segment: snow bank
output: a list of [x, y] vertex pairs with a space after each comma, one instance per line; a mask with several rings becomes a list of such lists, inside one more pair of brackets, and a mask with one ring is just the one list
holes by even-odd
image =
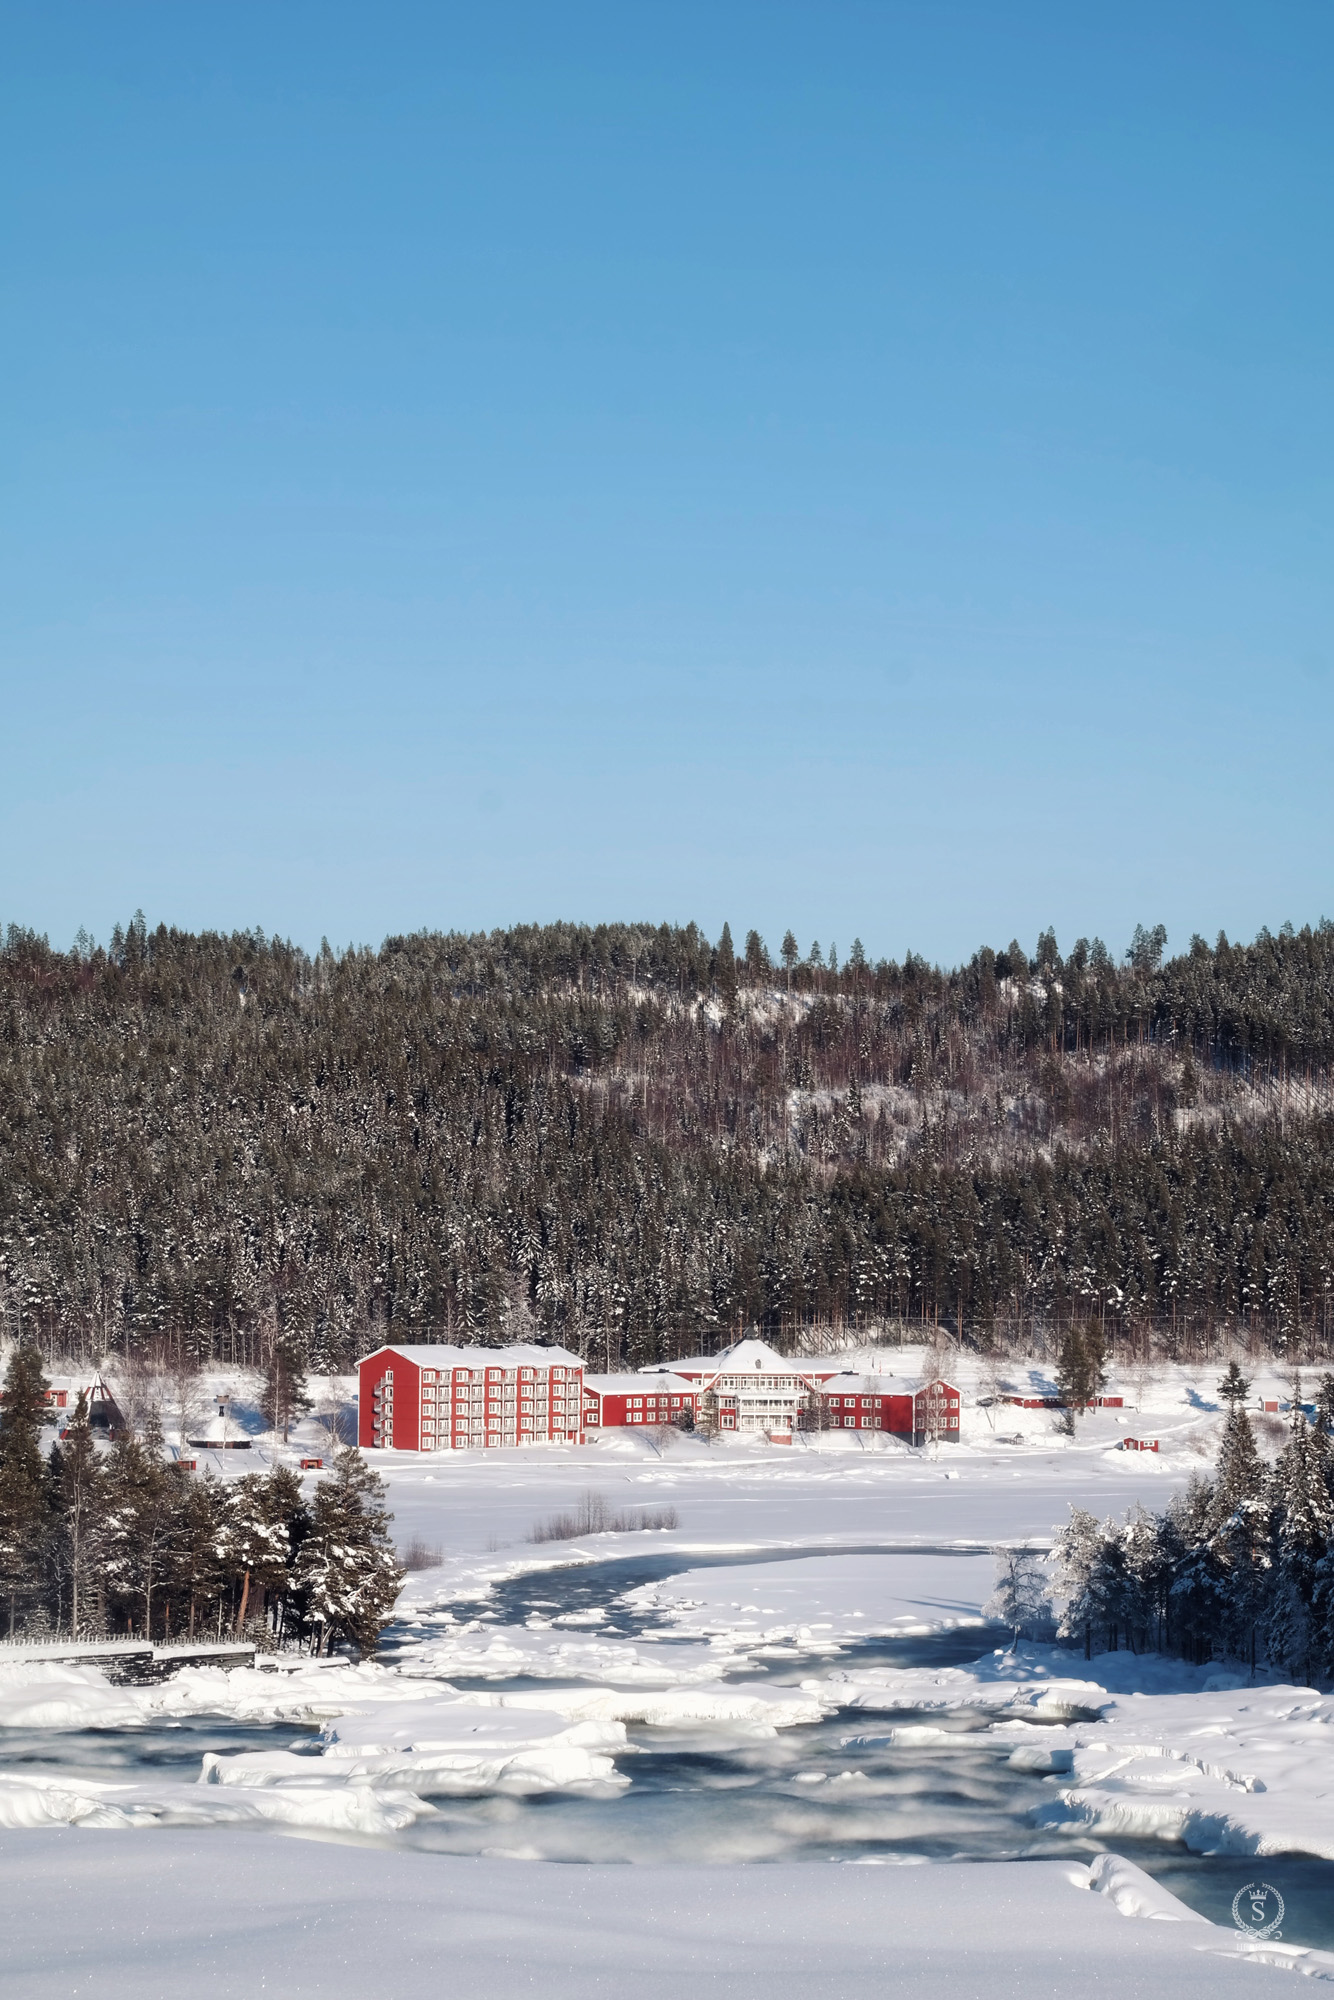
[[292, 1791], [344, 1787], [434, 1793], [531, 1792], [596, 1788], [604, 1791], [628, 1785], [612, 1759], [627, 1747], [624, 1725], [612, 1719], [569, 1721], [560, 1716], [519, 1709], [507, 1710], [459, 1699], [428, 1702], [342, 1718], [326, 1729], [320, 1756], [278, 1751], [205, 1755], [202, 1777], [209, 1784]]
[[[1092, 1664], [1101, 1679], [1086, 1680], [1062, 1671], [1071, 1657], [1057, 1648], [1031, 1646], [990, 1655], [969, 1667], [933, 1671], [884, 1669], [833, 1674], [802, 1684], [829, 1703], [872, 1711], [973, 1709], [991, 1712], [999, 1727], [1024, 1732], [1011, 1760], [1013, 1768], [1070, 1778], [1033, 1816], [1039, 1826], [1076, 1828], [1105, 1837], [1156, 1837], [1179, 1841], [1195, 1852], [1267, 1855], [1292, 1851], [1334, 1860], [1334, 1698], [1283, 1684], [1249, 1686], [1233, 1675], [1156, 1657], [1102, 1656]], [[1040, 1743], [1030, 1733], [1033, 1723], [1059, 1724], [1065, 1728], [1044, 1727]], [[1080, 1710], [1096, 1712], [1096, 1722], [1078, 1720]]]
[[699, 1637], [731, 1650], [818, 1649], [884, 1635], [909, 1636], [984, 1624], [980, 1608], [993, 1587], [994, 1563], [990, 1554], [954, 1554], [937, 1551], [808, 1555], [793, 1560], [689, 1569], [665, 1582], [645, 1585], [626, 1593], [625, 1603], [658, 1618], [671, 1635]]

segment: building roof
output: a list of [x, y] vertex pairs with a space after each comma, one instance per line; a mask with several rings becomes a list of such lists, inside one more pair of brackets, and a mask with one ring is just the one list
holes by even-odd
[[642, 1394], [650, 1382], [662, 1385], [658, 1392], [680, 1392], [693, 1393], [697, 1385], [674, 1373], [664, 1370], [649, 1372], [585, 1375], [584, 1386], [602, 1393], [621, 1394]]
[[922, 1378], [918, 1377], [848, 1373], [831, 1376], [822, 1386], [826, 1393], [835, 1393], [842, 1389], [871, 1393], [903, 1395], [919, 1395], [937, 1386], [957, 1396], [958, 1390], [943, 1377]]
[[899, 1376], [859, 1374], [850, 1371], [833, 1375], [821, 1385], [825, 1394], [854, 1393], [903, 1396], [916, 1394], [923, 1385], [915, 1379]]
[[389, 1342], [362, 1360], [370, 1360], [381, 1354], [393, 1353], [421, 1367], [526, 1366], [562, 1366], [582, 1369], [583, 1365], [578, 1356], [560, 1347], [545, 1347], [524, 1343], [501, 1347], [460, 1346], [441, 1343], [409, 1344]]
[[[793, 1374], [806, 1378], [830, 1372], [804, 1358], [785, 1357], [766, 1342], [756, 1337], [748, 1337], [714, 1354], [689, 1357], [671, 1364], [671, 1368], [680, 1373], [715, 1375], [724, 1372], [763, 1375], [771, 1373]], [[640, 1371], [645, 1376], [665, 1371], [659, 1364]]]

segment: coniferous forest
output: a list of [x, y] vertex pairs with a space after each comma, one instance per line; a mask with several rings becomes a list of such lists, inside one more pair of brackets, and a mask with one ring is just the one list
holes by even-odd
[[905, 1320], [979, 1343], [1043, 1342], [1072, 1320], [1097, 1318], [1112, 1351], [1208, 1353], [1223, 1335], [1291, 1353], [1326, 1352], [1334, 1326], [1334, 925], [1205, 943], [1165, 960], [1163, 931], [1139, 928], [1124, 954], [1081, 938], [1063, 954], [1052, 932], [943, 971], [916, 957], [872, 964], [855, 940], [848, 950], [650, 925], [522, 927], [479, 936], [421, 934], [313, 957], [276, 937], [151, 930], [138, 916], [104, 948], [82, 937], [69, 953], [11, 925], [0, 951], [0, 1324], [50, 1354], [126, 1352], [167, 1341], [198, 1356], [254, 1364], [280, 1342], [313, 1367], [342, 1366], [387, 1338], [555, 1338], [602, 1366], [668, 1357], [754, 1327], [781, 1341]]
[[1313, 1403], [1304, 1407], [1297, 1381], [1286, 1443], [1271, 1465], [1259, 1453], [1246, 1406], [1250, 1384], [1233, 1361], [1218, 1388], [1229, 1409], [1212, 1478], [1197, 1474], [1160, 1515], [1137, 1507], [1124, 1520], [1101, 1523], [1077, 1507], [1054, 1546], [1065, 1599], [1060, 1635], [1083, 1642], [1086, 1656], [1104, 1648], [1172, 1652], [1201, 1664], [1217, 1658], [1269, 1665], [1307, 1683], [1334, 1675], [1334, 1374], [1322, 1377]]

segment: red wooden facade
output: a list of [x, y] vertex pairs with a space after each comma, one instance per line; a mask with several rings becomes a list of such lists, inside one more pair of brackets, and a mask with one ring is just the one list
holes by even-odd
[[692, 1423], [698, 1420], [700, 1395], [697, 1386], [681, 1377], [659, 1373], [585, 1377], [583, 1388], [584, 1423], [587, 1430], [627, 1426], [654, 1425], [681, 1425], [682, 1415], [687, 1412]]
[[497, 1447], [543, 1442], [580, 1443], [583, 1438], [582, 1363], [565, 1350], [520, 1346], [498, 1349], [413, 1345], [382, 1348], [359, 1364], [358, 1442], [363, 1448], [417, 1451]]

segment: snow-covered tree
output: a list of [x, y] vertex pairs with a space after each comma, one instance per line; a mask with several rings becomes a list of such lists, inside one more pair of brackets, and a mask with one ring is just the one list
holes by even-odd
[[999, 1547], [993, 1551], [995, 1563], [995, 1581], [993, 1591], [983, 1608], [984, 1615], [1010, 1628], [1013, 1646], [1020, 1637], [1039, 1639], [1051, 1637], [1056, 1626], [1042, 1557], [1035, 1550]]
[[1219, 1398], [1234, 1409], [1245, 1402], [1250, 1390], [1251, 1384], [1242, 1374], [1235, 1359], [1230, 1361], [1224, 1377], [1218, 1386]]
[[63, 1601], [57, 1606], [57, 1621], [77, 1636], [98, 1619], [101, 1595], [97, 1582], [101, 1519], [101, 1471], [88, 1417], [88, 1394], [81, 1390], [63, 1440], [52, 1448], [50, 1469], [55, 1522], [55, 1565]]
[[331, 1475], [319, 1481], [311, 1509], [310, 1526], [297, 1560], [297, 1582], [307, 1623], [316, 1630], [316, 1651], [323, 1653], [342, 1638], [352, 1643], [364, 1656], [374, 1653], [405, 1576], [389, 1534], [390, 1515], [384, 1505], [385, 1486], [354, 1447], [339, 1452]]
[[1308, 1422], [1300, 1405], [1300, 1391], [1294, 1391], [1290, 1440], [1273, 1468], [1269, 1485], [1273, 1551], [1272, 1580], [1262, 1624], [1263, 1643], [1270, 1658], [1292, 1672], [1312, 1673], [1319, 1640], [1312, 1620], [1318, 1568], [1329, 1548], [1334, 1524], [1334, 1498], [1331, 1494], [1329, 1442], [1322, 1432]]
[[237, 1633], [244, 1629], [253, 1589], [262, 1600], [268, 1595], [284, 1598], [294, 1550], [293, 1517], [301, 1505], [299, 1484], [288, 1468], [278, 1468], [271, 1475], [249, 1475], [230, 1485], [220, 1544], [225, 1568], [242, 1582], [234, 1621]]
[[124, 1616], [131, 1630], [137, 1624], [144, 1637], [154, 1637], [158, 1593], [170, 1577], [180, 1522], [178, 1479], [164, 1463], [155, 1407], [149, 1406], [142, 1439], [127, 1434], [116, 1442], [106, 1465], [101, 1490], [104, 1508], [101, 1524], [101, 1573], [113, 1622]]
[[1103, 1529], [1095, 1517], [1084, 1509], [1072, 1506], [1070, 1522], [1055, 1535], [1052, 1553], [1064, 1600], [1058, 1632], [1061, 1637], [1083, 1636], [1086, 1658], [1091, 1656], [1093, 1627], [1102, 1621], [1105, 1607], [1101, 1587], [1105, 1537]]
[[1233, 1399], [1225, 1424], [1216, 1467], [1212, 1506], [1214, 1520], [1221, 1524], [1240, 1506], [1259, 1497], [1264, 1485], [1265, 1471], [1257, 1450], [1249, 1417], [1240, 1399]]

